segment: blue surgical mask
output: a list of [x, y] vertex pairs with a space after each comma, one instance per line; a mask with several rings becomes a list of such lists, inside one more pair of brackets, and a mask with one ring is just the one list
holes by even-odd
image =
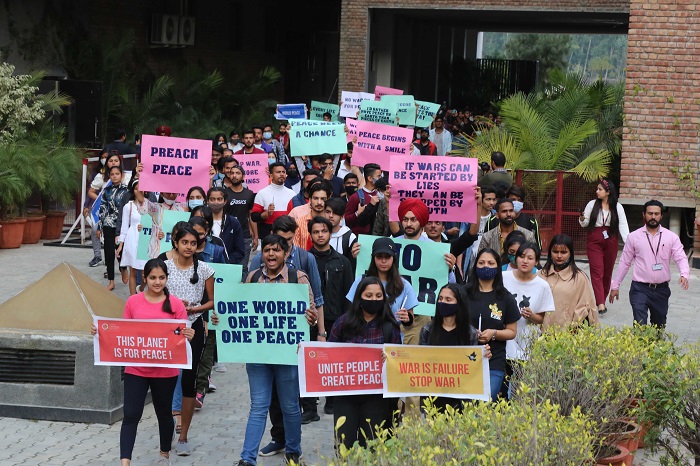
[[509, 260], [512, 264], [516, 264], [515, 263], [516, 256], [513, 254], [507, 254], [507, 256]]
[[270, 165], [276, 162], [276, 158], [274, 157], [270, 158], [268, 158], [268, 164]]
[[513, 203], [514, 211], [517, 215], [521, 211], [524, 205], [523, 202], [514, 200]]
[[264, 132], [263, 134], [263, 138], [267, 140], [267, 139], [271, 139], [272, 137], [272, 133], [270, 132]]
[[190, 209], [193, 209], [204, 204], [204, 200], [202, 199], [190, 199], [192, 200], [188, 200], [188, 205]]

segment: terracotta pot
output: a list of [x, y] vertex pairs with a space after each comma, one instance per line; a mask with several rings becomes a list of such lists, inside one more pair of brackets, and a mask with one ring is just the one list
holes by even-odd
[[629, 454], [629, 450], [624, 447], [620, 446], [610, 446], [616, 450], [614, 455], [604, 457], [600, 457], [596, 458], [596, 466], [623, 466], [625, 460]]
[[[647, 432], [651, 429], [652, 425], [650, 421], [639, 422], [639, 420], [634, 417], [630, 417], [629, 420], [636, 422], [640, 425], [641, 429], [639, 436], [638, 448], [645, 448], [644, 442], [644, 438]], [[638, 408], [642, 402], [646, 402], [646, 399], [642, 398], [631, 398], [628, 405], [631, 410]]]
[[27, 222], [24, 227], [24, 231], [23, 235], [22, 244], [34, 244], [38, 243], [41, 237], [42, 232], [44, 223], [46, 216], [41, 214], [35, 215], [29, 214], [27, 218]]
[[43, 227], [41, 235], [41, 239], [54, 240], [60, 238], [63, 228], [63, 220], [67, 213], [67, 212], [50, 211], [45, 213], [46, 217], [44, 221]]
[[618, 420], [620, 431], [621, 432], [608, 435], [607, 442], [611, 444], [615, 444], [628, 450], [630, 452], [624, 462], [625, 466], [631, 466], [638, 447], [642, 431], [641, 425], [629, 420]]
[[0, 249], [4, 249], [19, 248], [22, 243], [24, 229], [27, 219], [25, 218], [15, 218], [0, 222]]

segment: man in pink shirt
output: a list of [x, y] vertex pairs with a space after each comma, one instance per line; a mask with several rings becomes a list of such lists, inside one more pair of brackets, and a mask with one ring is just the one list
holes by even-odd
[[680, 271], [680, 278], [678, 282], [684, 290], [688, 290], [689, 264], [679, 237], [674, 233], [659, 225], [662, 217], [663, 204], [656, 200], [650, 200], [644, 206], [643, 217], [646, 225], [628, 235], [611, 287], [609, 298], [610, 303], [619, 298], [619, 289], [634, 259], [633, 276], [629, 296], [635, 322], [646, 325], [648, 314], [652, 325], [662, 327], [666, 326], [670, 294], [669, 282], [671, 278], [670, 267], [671, 257], [675, 261]]

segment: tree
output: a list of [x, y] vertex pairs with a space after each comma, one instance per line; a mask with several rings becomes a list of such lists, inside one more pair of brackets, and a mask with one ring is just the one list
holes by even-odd
[[509, 38], [505, 45], [505, 55], [507, 59], [528, 60], [536, 60], [540, 62], [540, 80], [546, 81], [551, 70], [558, 69], [565, 70], [567, 67], [567, 61], [571, 45], [571, 36], [558, 34], [515, 34]]

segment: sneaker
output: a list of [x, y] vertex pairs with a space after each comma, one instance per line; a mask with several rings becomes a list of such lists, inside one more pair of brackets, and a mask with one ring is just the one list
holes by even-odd
[[236, 462], [236, 466], [255, 466], [254, 464], [249, 462], [242, 459], [237, 463]]
[[307, 411], [302, 414], [301, 419], [301, 424], [304, 425], [308, 424], [311, 422], [315, 422], [320, 420], [320, 417], [316, 411]]
[[227, 368], [221, 363], [220, 362], [216, 362], [213, 367], [213, 369], [214, 371], [222, 373], [227, 372]]
[[283, 453], [284, 453], [285, 449], [285, 444], [276, 442], [273, 440], [259, 451], [259, 456], [268, 457]]
[[211, 381], [211, 377], [209, 377], [208, 382], [208, 386], [207, 391], [208, 393], [213, 392], [215, 392], [217, 389], [216, 385]]
[[175, 448], [177, 456], [190, 456], [191, 454], [191, 450], [187, 441], [178, 441]]
[[295, 453], [285, 453], [285, 463], [286, 465], [290, 465], [292, 464], [296, 466], [300, 466], [305, 464], [301, 462], [302, 458], [302, 455]]
[[197, 393], [196, 395], [195, 402], [195, 411], [200, 411], [203, 406], [204, 399], [205, 395], [201, 393]]
[[95, 267], [101, 264], [103, 258], [95, 256], [89, 263], [89, 267]]
[[160, 456], [158, 461], [155, 463], [156, 465], [165, 466], [170, 466], [171, 464], [169, 457], [166, 457]]

